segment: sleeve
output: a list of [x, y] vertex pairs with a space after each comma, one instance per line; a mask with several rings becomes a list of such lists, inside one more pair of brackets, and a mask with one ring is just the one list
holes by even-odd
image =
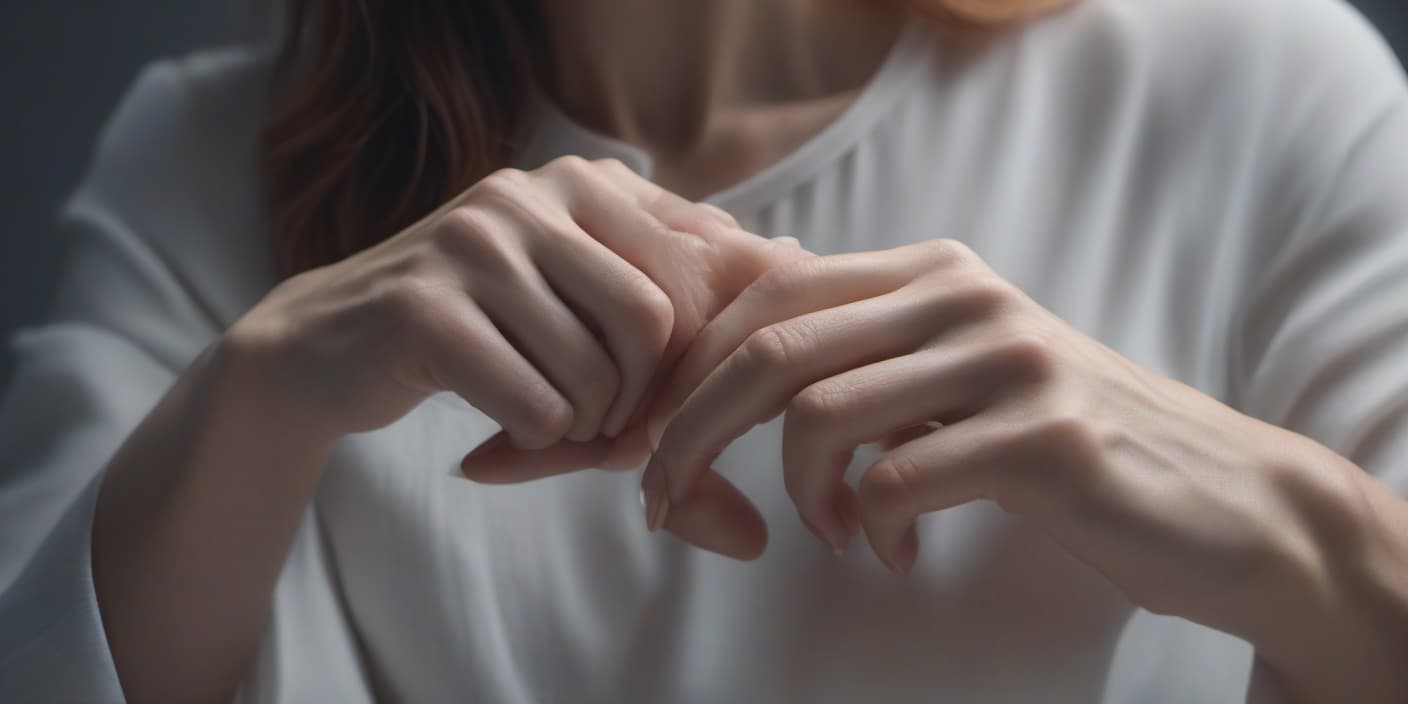
[[[1276, 112], [1283, 137], [1268, 160], [1266, 182], [1276, 184], [1268, 209], [1269, 228], [1257, 249], [1238, 323], [1232, 332], [1232, 398], [1243, 411], [1313, 438], [1381, 478], [1402, 494], [1408, 494], [1408, 90], [1401, 67], [1380, 37], [1354, 12], [1339, 2], [1299, 2], [1308, 11], [1296, 17], [1284, 69], [1288, 79]], [[1285, 14], [1295, 16], [1301, 8], [1287, 9]]]
[[132, 193], [148, 193], [153, 200], [180, 195], [151, 189], [145, 174], [158, 173], [164, 127], [180, 98], [178, 77], [169, 65], [144, 71], [103, 133], [88, 178], [64, 210], [63, 229], [72, 239], [51, 322], [16, 337], [17, 371], [0, 407], [0, 628], [0, 702], [117, 702], [123, 699], [97, 607], [90, 568], [90, 533], [99, 477], [110, 456], [196, 354], [219, 330], [150, 241], [138, 235], [132, 217]]
[[[259, 232], [253, 156], [268, 62], [264, 54], [212, 52], [153, 65], [143, 72], [103, 132], [87, 177], [63, 212], [62, 232], [70, 238], [68, 257], [50, 322], [16, 336], [17, 370], [10, 389], [0, 403], [0, 702], [120, 702], [124, 699], [107, 643], [91, 574], [90, 534], [101, 474], [111, 456], [193, 359], [275, 282], [267, 247], [251, 234]], [[330, 550], [314, 505], [305, 516], [273, 594], [273, 611], [258, 653], [236, 699], [240, 704], [320, 701], [369, 702], [376, 699], [356, 630], [346, 607]]]

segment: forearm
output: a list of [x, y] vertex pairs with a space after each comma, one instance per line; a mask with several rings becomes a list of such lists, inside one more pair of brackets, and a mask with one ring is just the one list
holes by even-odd
[[1308, 502], [1307, 525], [1315, 527], [1294, 573], [1300, 577], [1286, 587], [1294, 607], [1269, 616], [1268, 627], [1251, 639], [1264, 666], [1291, 701], [1408, 702], [1408, 502], [1371, 475], [1320, 446], [1304, 454], [1310, 471], [1340, 473], [1343, 491], [1325, 493]]
[[248, 357], [222, 340], [199, 357], [118, 451], [108, 468], [98, 500], [93, 531], [93, 575], [102, 618], [121, 683], [130, 702], [228, 700], [254, 652], [265, 626], [273, 586], [334, 439], [310, 435], [292, 405], [262, 387]]

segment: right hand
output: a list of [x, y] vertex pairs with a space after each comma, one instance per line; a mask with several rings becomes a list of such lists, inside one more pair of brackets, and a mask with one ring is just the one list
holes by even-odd
[[[556, 461], [582, 463], [585, 450], [594, 466], [628, 466], [645, 458], [642, 411], [651, 385], [709, 319], [758, 276], [778, 264], [806, 255], [792, 240], [769, 240], [746, 233], [722, 210], [683, 199], [635, 175], [619, 162], [563, 157], [531, 173], [508, 169], [495, 172], [417, 223], [380, 244], [337, 263], [297, 275], [282, 283], [230, 329], [225, 340], [255, 360], [272, 389], [304, 410], [314, 429], [329, 438], [380, 428], [400, 418], [432, 393], [450, 389], [502, 426], [505, 432], [483, 446], [508, 444], [523, 451], [562, 446], [572, 451]], [[613, 441], [630, 428], [631, 443]]]

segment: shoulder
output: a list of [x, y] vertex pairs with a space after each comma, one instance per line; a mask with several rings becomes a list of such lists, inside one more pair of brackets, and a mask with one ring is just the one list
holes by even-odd
[[978, 35], [955, 29], [941, 30], [936, 68], [946, 83], [971, 85], [974, 72], [985, 76], [981, 83], [1019, 91], [1063, 105], [1091, 109], [1112, 103], [1178, 110], [1186, 114], [1201, 110], [1231, 110], [1243, 114], [1334, 102], [1340, 106], [1395, 99], [1405, 91], [1403, 70], [1384, 39], [1355, 9], [1342, 0], [1073, 0], [1071, 7], [1021, 26]]
[[270, 60], [265, 52], [248, 49], [227, 49], [194, 53], [183, 58], [158, 61], [143, 68], [99, 136], [89, 181], [116, 187], [113, 178], [135, 187], [153, 178], [178, 183], [177, 178], [215, 171], [211, 164], [242, 167], [251, 162], [270, 78]]
[[239, 131], [238, 116], [257, 117], [270, 80], [271, 59], [267, 50], [242, 47], [198, 51], [182, 57], [159, 60], [147, 65], [141, 70], [105, 129], [102, 141], [109, 144], [116, 138], [131, 137], [157, 127], [178, 130], [185, 134]]
[[1189, 92], [1241, 102], [1260, 101], [1279, 112], [1289, 104], [1308, 105], [1327, 100], [1354, 102], [1395, 97], [1405, 91], [1402, 67], [1381, 35], [1356, 9], [1343, 0], [1080, 0], [1084, 5], [1071, 13], [1072, 38], [1114, 48], [1116, 56], [1135, 65], [1128, 67], [1153, 83], [1154, 92], [1186, 97]]
[[1385, 40], [1359, 12], [1342, 0], [1077, 0], [1071, 8], [1017, 30], [995, 55], [1011, 88], [1004, 91], [1023, 97], [1038, 112], [1090, 139], [1134, 138], [1137, 154], [1158, 156], [1154, 163], [1141, 163], [1142, 169], [1184, 169], [1191, 173], [1207, 173], [1209, 164], [1229, 175], [1241, 167], [1266, 179], [1306, 180], [1298, 188], [1313, 189], [1373, 126], [1408, 102], [1408, 87], [1402, 67]]
[[84, 226], [118, 231], [171, 268], [178, 279], [211, 281], [203, 290], [192, 290], [220, 318], [232, 318], [272, 283], [265, 226], [260, 213], [256, 170], [257, 142], [272, 73], [272, 58], [266, 49], [232, 48], [204, 51], [147, 65], [139, 74], [99, 136], [87, 176], [66, 209], [66, 217]]
[[1071, 9], [1056, 15], [1056, 23], [1066, 22], [1083, 30], [1102, 30], [1111, 35], [1119, 34], [1152, 49], [1175, 50], [1192, 61], [1245, 58], [1267, 51], [1287, 58], [1285, 52], [1311, 51], [1333, 48], [1348, 52], [1354, 59], [1376, 62], [1393, 55], [1379, 34], [1354, 7], [1344, 0], [1075, 0]]

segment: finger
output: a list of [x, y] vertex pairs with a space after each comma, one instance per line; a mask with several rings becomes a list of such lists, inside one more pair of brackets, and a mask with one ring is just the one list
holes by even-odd
[[915, 276], [913, 258], [900, 255], [884, 256], [873, 252], [810, 258], [774, 270], [747, 288], [702, 330], [676, 365], [664, 389], [657, 394], [647, 420], [653, 437], [658, 438], [672, 415], [699, 384], [754, 332], [773, 324], [809, 313], [896, 291]]
[[[579, 171], [571, 171], [571, 177], [548, 182], [548, 187], [557, 189], [571, 216], [584, 231], [647, 276], [666, 293], [672, 303], [676, 335], [693, 335], [711, 315], [714, 305], [710, 277], [717, 264], [718, 252], [705, 240], [672, 228], [641, 204], [644, 198], [629, 193], [607, 178], [603, 170], [583, 161]], [[679, 198], [650, 183], [656, 198], [662, 201]], [[698, 218], [710, 228], [722, 228], [712, 216], [700, 212]]]
[[[603, 177], [610, 183], [632, 199], [639, 208], [647, 212], [666, 225], [683, 232], [692, 232], [698, 228], [713, 230], [717, 225], [736, 230], [738, 224], [731, 214], [715, 205], [691, 201], [641, 176], [617, 159], [602, 159], [592, 163]], [[707, 224], [700, 219], [711, 221]]]
[[646, 472], [658, 470], [668, 474], [669, 499], [678, 501], [688, 494], [696, 478], [731, 442], [752, 427], [780, 413], [787, 402], [806, 385], [856, 367], [912, 351], [928, 336], [919, 321], [925, 312], [908, 294], [898, 292], [812, 313], [761, 329], [722, 362], [700, 385], [666, 427]]
[[616, 438], [608, 455], [599, 462], [596, 466], [601, 469], [610, 470], [625, 470], [639, 468], [648, 458], [650, 451], [648, 443], [648, 437], [643, 426], [637, 425], [626, 429]]
[[1007, 470], [1003, 449], [1006, 445], [999, 424], [985, 421], [980, 416], [942, 427], [886, 453], [866, 470], [859, 483], [858, 501], [860, 520], [873, 551], [892, 572], [903, 575], [911, 570], [919, 549], [913, 522], [920, 515], [983, 499], [996, 500]]
[[714, 204], [706, 202], [698, 202], [696, 205], [716, 218], [721, 224], [734, 229], [740, 229], [741, 225], [734, 216], [722, 208]]
[[762, 554], [766, 546], [768, 534], [766, 524], [760, 513], [733, 484], [713, 470], [707, 470], [700, 478], [693, 494], [673, 508], [663, 520], [663, 527], [677, 537], [697, 547], [740, 560], [754, 560]]
[[[672, 231], [689, 234], [685, 239], [699, 239], [708, 245], [708, 253], [718, 260], [712, 273], [725, 290], [716, 291], [724, 304], [766, 271], [799, 258], [813, 256], [802, 248], [796, 238], [786, 237], [768, 239], [743, 230], [734, 217], [716, 205], [689, 201], [636, 174], [619, 161], [609, 159], [596, 162], [609, 181]], [[717, 310], [706, 310], [702, 320], [709, 320]]]
[[594, 467], [607, 457], [614, 441], [603, 436], [584, 442], [562, 441], [545, 448], [527, 450], [512, 447], [504, 433], [499, 433], [482, 443], [461, 460], [461, 471], [465, 477], [481, 483], [502, 484], [525, 482]]
[[674, 328], [674, 308], [669, 298], [650, 278], [605, 246], [584, 233], [580, 236], [562, 238], [558, 246], [546, 249], [536, 255], [539, 267], [557, 293], [600, 331], [619, 377], [619, 387], [600, 427], [604, 434], [613, 437], [622, 431], [631, 415], [641, 404], [660, 365]]
[[476, 299], [495, 324], [571, 403], [574, 411], [573, 424], [566, 435], [568, 439], [578, 441], [590, 440], [599, 434], [606, 413], [617, 395], [621, 376], [615, 363], [580, 319], [558, 296], [532, 263], [524, 261], [512, 275], [490, 281], [475, 281]]
[[986, 405], [990, 396], [1004, 387], [995, 381], [990, 358], [970, 352], [962, 343], [939, 348], [927, 349], [850, 370], [807, 386], [787, 405], [783, 433], [784, 484], [804, 523], [836, 549], [841, 551], [860, 528], [852, 519], [856, 496], [843, 479], [856, 447], [910, 431], [895, 447], [934, 430], [931, 422], [950, 424], [970, 416]]
[[[592, 237], [651, 279], [669, 299], [673, 316], [671, 335], [659, 367], [668, 368], [672, 362], [671, 352], [682, 352], [705, 322], [748, 283], [774, 264], [808, 255], [791, 240], [765, 240], [725, 224], [718, 211], [685, 200], [632, 173], [619, 162], [609, 161], [590, 164], [580, 159], [566, 158], [555, 161], [542, 178], [544, 186], [557, 192], [576, 223]], [[614, 431], [625, 425], [635, 408], [624, 402], [610, 409], [607, 428]]]
[[674, 194], [643, 179], [615, 160], [590, 162], [572, 155], [555, 160], [535, 174], [543, 190], [555, 196], [554, 200], [565, 205], [567, 213], [594, 238], [650, 276], [670, 270], [666, 243], [676, 239], [690, 239], [669, 227], [656, 213], [669, 213], [686, 208], [717, 227], [721, 226], [715, 216]]
[[930, 422], [924, 424], [903, 428], [893, 433], [880, 442], [881, 447], [885, 452], [893, 449], [929, 433], [942, 426], [938, 422]]
[[[431, 376], [503, 427], [514, 445], [524, 448], [544, 448], [561, 440], [573, 424], [573, 408], [555, 387], [507, 341], [484, 312], [470, 302], [463, 305], [442, 307], [426, 326], [430, 341], [427, 357]], [[417, 314], [428, 315], [430, 311], [420, 310]]]
[[615, 439], [600, 437], [584, 442], [563, 441], [543, 449], [523, 449], [512, 446], [504, 433], [498, 433], [482, 443], [462, 459], [460, 469], [466, 478], [483, 483], [498, 484], [519, 483], [592, 468], [619, 470], [637, 468], [648, 456], [649, 450], [644, 431], [640, 428], [623, 434]]
[[[719, 305], [716, 301], [712, 273], [719, 268], [717, 251], [703, 240], [672, 229], [641, 205], [640, 199], [617, 186], [599, 166], [577, 158], [563, 158], [553, 162], [541, 178], [543, 187], [555, 193], [578, 228], [599, 244], [642, 274], [664, 294], [671, 307], [671, 328], [667, 339], [668, 349], [682, 351]], [[622, 403], [612, 408], [608, 415], [613, 431], [622, 427], [636, 407]], [[659, 199], [679, 198], [650, 183]], [[560, 244], [554, 240], [539, 256], [548, 257]], [[644, 181], [637, 176], [630, 174], [631, 180]], [[672, 362], [665, 356], [660, 364]]]

